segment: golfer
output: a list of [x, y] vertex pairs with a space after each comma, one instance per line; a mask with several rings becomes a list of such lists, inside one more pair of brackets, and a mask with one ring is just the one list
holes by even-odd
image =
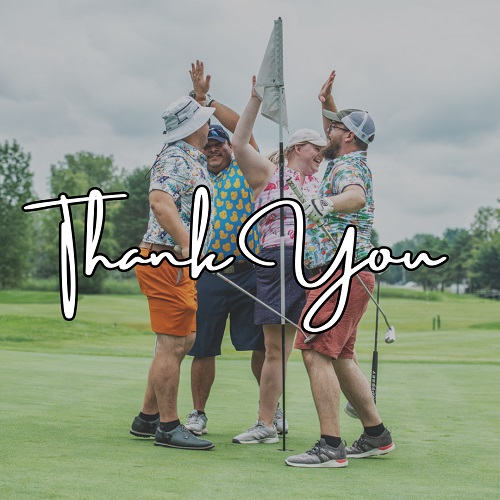
[[[285, 262], [280, 262], [280, 209], [269, 212], [259, 223], [261, 251], [260, 255], [266, 260], [274, 260], [279, 264], [273, 268], [257, 267], [257, 298], [277, 310], [281, 310], [280, 289], [280, 266], [285, 265], [285, 309], [282, 313], [292, 321], [297, 322], [305, 302], [305, 291], [296, 283], [293, 270], [294, 215], [291, 209], [284, 210], [285, 238]], [[278, 442], [277, 428], [274, 424], [275, 409], [282, 392], [282, 353], [281, 318], [258, 303], [255, 306], [255, 323], [263, 325], [265, 344], [265, 358], [261, 376], [259, 416], [256, 424], [232, 440], [235, 444], [272, 443]], [[279, 171], [276, 163], [258, 153], [249, 143], [253, 126], [260, 107], [261, 102], [255, 91], [255, 77], [253, 77], [251, 98], [239, 121], [233, 136], [233, 146], [235, 157], [253, 192], [257, 209], [280, 198]], [[291, 135], [284, 153], [287, 163], [285, 170], [285, 177], [292, 176], [297, 184], [309, 195], [316, 194], [318, 185], [316, 173], [322, 160], [322, 150], [326, 142], [319, 132], [308, 129], [300, 129]], [[293, 347], [295, 328], [287, 323], [285, 327], [285, 362], [287, 361]], [[285, 196], [296, 198], [289, 186], [284, 186]], [[275, 153], [272, 158], [278, 158]]]
[[[358, 279], [352, 279], [349, 297], [344, 314], [337, 324], [306, 345], [301, 335], [296, 338], [295, 347], [302, 350], [303, 360], [309, 376], [312, 393], [319, 419], [321, 436], [315, 446], [307, 452], [286, 458], [286, 463], [291, 466], [302, 467], [346, 467], [350, 458], [360, 458], [386, 454], [395, 448], [389, 430], [383, 425], [374, 402], [367, 379], [352, 359], [358, 324], [367, 307], [369, 296]], [[304, 210], [311, 223], [306, 229], [305, 256], [306, 266], [312, 270], [312, 275], [318, 277], [332, 261], [337, 248], [326, 235], [324, 231], [329, 231], [338, 243], [349, 224], [357, 227], [356, 256], [357, 261], [367, 256], [371, 248], [370, 241], [374, 208], [371, 171], [367, 163], [367, 149], [375, 135], [375, 125], [368, 112], [354, 109], [337, 111], [331, 92], [336, 72], [332, 72], [320, 91], [319, 98], [322, 103], [323, 124], [329, 143], [323, 154], [329, 161], [316, 198], [312, 198], [304, 204]], [[340, 389], [344, 393], [356, 411], [364, 428], [362, 435], [352, 446], [346, 449], [340, 438], [339, 411]], [[316, 326], [327, 321], [335, 308], [338, 295], [338, 291], [321, 307], [312, 324]], [[308, 292], [303, 315], [312, 304], [341, 274], [341, 269], [324, 286]], [[374, 275], [369, 271], [362, 271], [358, 275], [372, 293], [374, 286]]]
[[[146, 391], [142, 410], [134, 420], [130, 431], [134, 436], [145, 437], [155, 436], [154, 444], [167, 447], [206, 451], [214, 446], [210, 441], [201, 439], [190, 433], [180, 422], [177, 410], [177, 400], [180, 365], [185, 355], [192, 348], [196, 334], [196, 282], [190, 279], [188, 267], [178, 268], [163, 260], [159, 267], [135, 266], [140, 289], [148, 299], [152, 331], [156, 332], [156, 350], [149, 371]], [[206, 145], [210, 118], [215, 109], [200, 106], [193, 98], [185, 96], [177, 100], [166, 109], [163, 115], [165, 126], [165, 145], [151, 169], [149, 193], [150, 209], [147, 231], [140, 246], [142, 256], [147, 257], [150, 252], [173, 251], [179, 257], [189, 257], [191, 207], [194, 190], [199, 186], [207, 186], [212, 193], [212, 186], [206, 166], [206, 159], [202, 151]], [[210, 228], [205, 240], [205, 253], [212, 236]]]

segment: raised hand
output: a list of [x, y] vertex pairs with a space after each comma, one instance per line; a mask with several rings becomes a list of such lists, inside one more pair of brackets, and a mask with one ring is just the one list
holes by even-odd
[[193, 85], [193, 89], [196, 95], [196, 98], [200, 100], [204, 99], [210, 88], [211, 75], [204, 75], [204, 62], [196, 59], [196, 63], [191, 63], [191, 70], [189, 71]]
[[323, 85], [318, 95], [318, 99], [323, 103], [331, 96], [332, 88], [336, 73], [334, 69], [329, 76], [327, 80]]

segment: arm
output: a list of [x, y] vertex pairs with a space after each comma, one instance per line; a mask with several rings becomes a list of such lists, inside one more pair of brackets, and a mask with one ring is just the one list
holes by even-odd
[[163, 191], [157, 190], [152, 190], [149, 195], [150, 206], [156, 219], [161, 226], [175, 241], [182, 249], [182, 257], [189, 257], [190, 237], [183, 224], [179, 216], [173, 197], [169, 194]]
[[[206, 100], [206, 96], [210, 89], [211, 75], [204, 75], [204, 62], [197, 60], [196, 63], [192, 63], [191, 66], [190, 74], [193, 85], [193, 89], [196, 95], [196, 99], [201, 105], [205, 105]], [[240, 117], [235, 111], [219, 102], [212, 99], [209, 106], [215, 108], [214, 116], [218, 119], [222, 126], [231, 132], [234, 133], [237, 124]], [[249, 141], [253, 148], [258, 151], [258, 146], [252, 134]]]
[[365, 206], [366, 202], [366, 197], [364, 189], [359, 185], [347, 185], [340, 194], [323, 198], [314, 197], [308, 200], [303, 204], [304, 212], [309, 219], [317, 224], [324, 224], [324, 217], [333, 213], [341, 213], [348, 214], [357, 212]]
[[233, 150], [239, 166], [253, 191], [255, 196], [258, 196], [276, 169], [274, 164], [255, 150], [249, 143], [252, 131], [261, 103], [261, 102], [255, 91], [256, 76], [252, 77], [252, 92], [251, 97], [244, 111], [237, 124], [233, 137]]
[[[325, 109], [329, 111], [336, 112], [338, 111], [332, 95], [332, 88], [336, 73], [334, 69], [329, 76], [327, 80], [323, 85], [317, 98], [321, 101], [322, 106], [322, 110]], [[329, 136], [327, 131], [330, 124], [330, 120], [329, 120], [322, 115], [323, 127], [327, 137]]]

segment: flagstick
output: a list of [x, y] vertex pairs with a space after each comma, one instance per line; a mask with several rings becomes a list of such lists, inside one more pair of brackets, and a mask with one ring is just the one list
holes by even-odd
[[[276, 28], [275, 33], [275, 60], [278, 62], [277, 67], [278, 71], [277, 86], [279, 90], [279, 174], [280, 198], [284, 199], [284, 162], [283, 139], [283, 103], [284, 93], [283, 76], [282, 72], [283, 68], [282, 31], [282, 21], [280, 17], [275, 23]], [[280, 207], [280, 274], [281, 314], [284, 315], [286, 311], [285, 294], [285, 245], [284, 236], [285, 232], [284, 225], [284, 208]], [[286, 365], [285, 353], [286, 349], [285, 321], [281, 318], [282, 354], [281, 352], [282, 364], [282, 400], [283, 422], [283, 451], [286, 451], [286, 393], [285, 389]]]

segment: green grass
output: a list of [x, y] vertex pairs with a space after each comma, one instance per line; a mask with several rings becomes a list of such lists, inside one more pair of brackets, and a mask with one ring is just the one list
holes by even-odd
[[[76, 321], [63, 321], [56, 293], [0, 292], [0, 369], [2, 468], [0, 479], [1, 498], [323, 498], [338, 496], [353, 498], [495, 498], [500, 488], [497, 428], [499, 411], [500, 347], [499, 302], [443, 294], [439, 302], [382, 296], [382, 306], [397, 330], [397, 342], [388, 346], [383, 342], [384, 324], [380, 324], [378, 406], [386, 424], [392, 429], [397, 451], [378, 459], [351, 460], [347, 469], [308, 470], [285, 467], [284, 457], [310, 448], [318, 437], [319, 429], [306, 373], [298, 352], [292, 354], [287, 381], [287, 415], [291, 429], [287, 439], [288, 452], [279, 451], [277, 445], [239, 446], [231, 444], [231, 438], [256, 420], [258, 389], [250, 373], [248, 353], [236, 353], [225, 338], [222, 357], [218, 360], [216, 381], [208, 405], [210, 438], [217, 444], [213, 451], [191, 452], [154, 447], [151, 441], [134, 439], [127, 431], [141, 404], [154, 339], [149, 331], [147, 305], [142, 296], [81, 296]], [[357, 348], [365, 373], [369, 373], [373, 338], [374, 311], [371, 307], [361, 324]], [[192, 410], [189, 385], [189, 360], [182, 367], [179, 407], [182, 416]], [[359, 437], [360, 423], [341, 414], [342, 436], [349, 442]], [[442, 330], [432, 332], [432, 318], [440, 314]]]

